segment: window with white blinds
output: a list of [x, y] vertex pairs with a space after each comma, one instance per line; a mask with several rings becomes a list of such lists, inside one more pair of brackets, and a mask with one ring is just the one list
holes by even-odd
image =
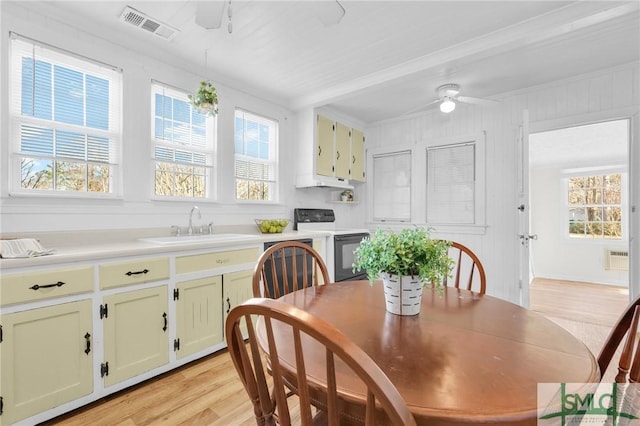
[[11, 55], [10, 82], [10, 134], [12, 151], [11, 192], [47, 193], [54, 194], [64, 193], [116, 195], [120, 192], [120, 173], [122, 90], [122, 75], [121, 70], [12, 33], [10, 41]]
[[411, 151], [398, 152], [373, 155], [373, 200], [373, 221], [396, 221], [403, 222], [411, 220], [411, 181], [412, 173], [411, 166], [412, 160]]
[[274, 120], [245, 111], [236, 108], [235, 115], [235, 134], [234, 138], [235, 144], [235, 196], [237, 200], [268, 201], [277, 201], [276, 193], [277, 173], [278, 122]]
[[427, 208], [427, 224], [475, 224], [476, 178], [476, 155], [474, 142], [440, 146], [427, 149], [427, 196], [426, 200]]
[[155, 165], [154, 186], [156, 196], [180, 198], [207, 198], [211, 192], [213, 173], [216, 119], [198, 111], [189, 103], [188, 93], [153, 80], [151, 89], [153, 115], [152, 120], [154, 150], [153, 155]]

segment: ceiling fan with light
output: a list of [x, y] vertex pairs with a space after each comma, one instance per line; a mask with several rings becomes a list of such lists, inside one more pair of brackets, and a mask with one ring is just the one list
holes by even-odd
[[450, 83], [439, 86], [436, 90], [438, 97], [425, 105], [423, 105], [404, 114], [409, 114], [424, 110], [428, 108], [432, 105], [439, 104], [440, 111], [444, 113], [449, 113], [455, 110], [456, 104], [457, 102], [481, 105], [494, 105], [498, 102], [493, 100], [464, 96], [460, 96], [461, 89], [460, 85], [453, 83]]

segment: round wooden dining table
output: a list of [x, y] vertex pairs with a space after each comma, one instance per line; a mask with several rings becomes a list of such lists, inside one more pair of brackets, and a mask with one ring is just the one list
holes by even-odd
[[[335, 326], [365, 351], [386, 374], [399, 391], [419, 424], [446, 425], [476, 423], [514, 425], [535, 425], [538, 416], [537, 387], [539, 383], [593, 383], [599, 380], [600, 374], [596, 360], [588, 348], [563, 328], [539, 314], [498, 298], [449, 287], [442, 291], [425, 289], [420, 314], [413, 316], [401, 316], [386, 312], [382, 282], [348, 281], [303, 289], [283, 296], [280, 300], [294, 305]], [[303, 348], [307, 374], [310, 380], [322, 383], [325, 372], [325, 352], [314, 342], [305, 342]], [[346, 373], [339, 384], [341, 391], [350, 396], [350, 405], [364, 404], [366, 396], [364, 388], [358, 379]], [[295, 371], [295, 357], [291, 340], [284, 337], [279, 339], [278, 356], [284, 366]]]

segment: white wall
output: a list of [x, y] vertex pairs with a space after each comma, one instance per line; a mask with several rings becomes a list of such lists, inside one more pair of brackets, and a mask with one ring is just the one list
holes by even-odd
[[[2, 52], [0, 90], [2, 94], [0, 109], [0, 233], [8, 233], [97, 229], [118, 229], [168, 227], [172, 224], [186, 226], [189, 211], [195, 203], [201, 208], [203, 221], [222, 225], [253, 224], [253, 218], [270, 217], [292, 218], [293, 207], [335, 207], [327, 202], [330, 196], [328, 190], [316, 188], [301, 190], [295, 188], [297, 145], [312, 142], [298, 139], [295, 114], [281, 106], [216, 81], [214, 76], [205, 76], [212, 78], [219, 92], [220, 108], [218, 119], [218, 133], [217, 172], [219, 196], [218, 201], [152, 201], [151, 124], [150, 80], [154, 79], [188, 91], [196, 89], [204, 76], [184, 69], [180, 65], [160, 62], [144, 54], [111, 43], [100, 35], [93, 35], [78, 30], [45, 16], [24, 10], [17, 2], [0, 2], [1, 14], [0, 23]], [[121, 200], [89, 200], [76, 198], [8, 196], [9, 129], [8, 118], [8, 35], [10, 31], [100, 61], [123, 68], [124, 89], [123, 152], [124, 195]], [[236, 106], [276, 119], [280, 126], [281, 194], [280, 203], [273, 205], [234, 202], [233, 159], [233, 114]], [[340, 206], [336, 210], [339, 226], [362, 226], [357, 206]]]
[[[638, 111], [640, 102], [639, 65], [635, 63], [623, 66], [519, 91], [502, 95], [500, 106], [485, 109], [460, 103], [453, 114], [445, 115], [436, 110], [407, 118], [372, 124], [366, 128], [368, 148], [381, 147], [407, 146], [418, 142], [474, 134], [486, 130], [486, 168], [487, 172], [486, 217], [487, 231], [482, 235], [468, 233], [441, 235], [462, 242], [476, 252], [484, 264], [489, 282], [487, 293], [515, 302], [519, 302], [518, 270], [519, 242], [518, 238], [517, 193], [518, 169], [517, 142], [518, 126], [521, 122], [523, 111], [528, 109], [532, 131], [541, 131], [568, 125], [614, 118], [629, 117]], [[424, 217], [414, 217], [413, 223], [424, 223]], [[423, 186], [421, 182], [413, 182], [418, 186]]]
[[[531, 244], [531, 261], [533, 277], [538, 277], [624, 286], [628, 285], [628, 271], [605, 270], [604, 249], [624, 250], [628, 248], [626, 242], [616, 241], [588, 240], [589, 241], [571, 239], [566, 236], [566, 191], [562, 182], [563, 176], [560, 169], [556, 168], [532, 169], [530, 177], [531, 221], [531, 232], [538, 235], [538, 239]], [[542, 206], [543, 210], [536, 209]]]

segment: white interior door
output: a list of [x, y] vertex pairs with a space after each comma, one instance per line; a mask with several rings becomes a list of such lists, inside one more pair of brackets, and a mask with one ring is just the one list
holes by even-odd
[[518, 130], [518, 177], [517, 200], [516, 210], [518, 217], [518, 233], [516, 237], [519, 251], [519, 274], [518, 279], [520, 291], [520, 304], [528, 309], [529, 305], [529, 285], [530, 281], [529, 264], [529, 222], [530, 220], [529, 209], [529, 123], [528, 110], [524, 110], [521, 124]]
[[632, 300], [636, 298], [640, 293], [640, 114], [636, 113], [632, 116], [631, 123], [630, 136], [629, 169], [630, 182], [629, 189], [630, 200], [629, 211], [629, 225], [630, 229], [629, 246], [629, 293]]

